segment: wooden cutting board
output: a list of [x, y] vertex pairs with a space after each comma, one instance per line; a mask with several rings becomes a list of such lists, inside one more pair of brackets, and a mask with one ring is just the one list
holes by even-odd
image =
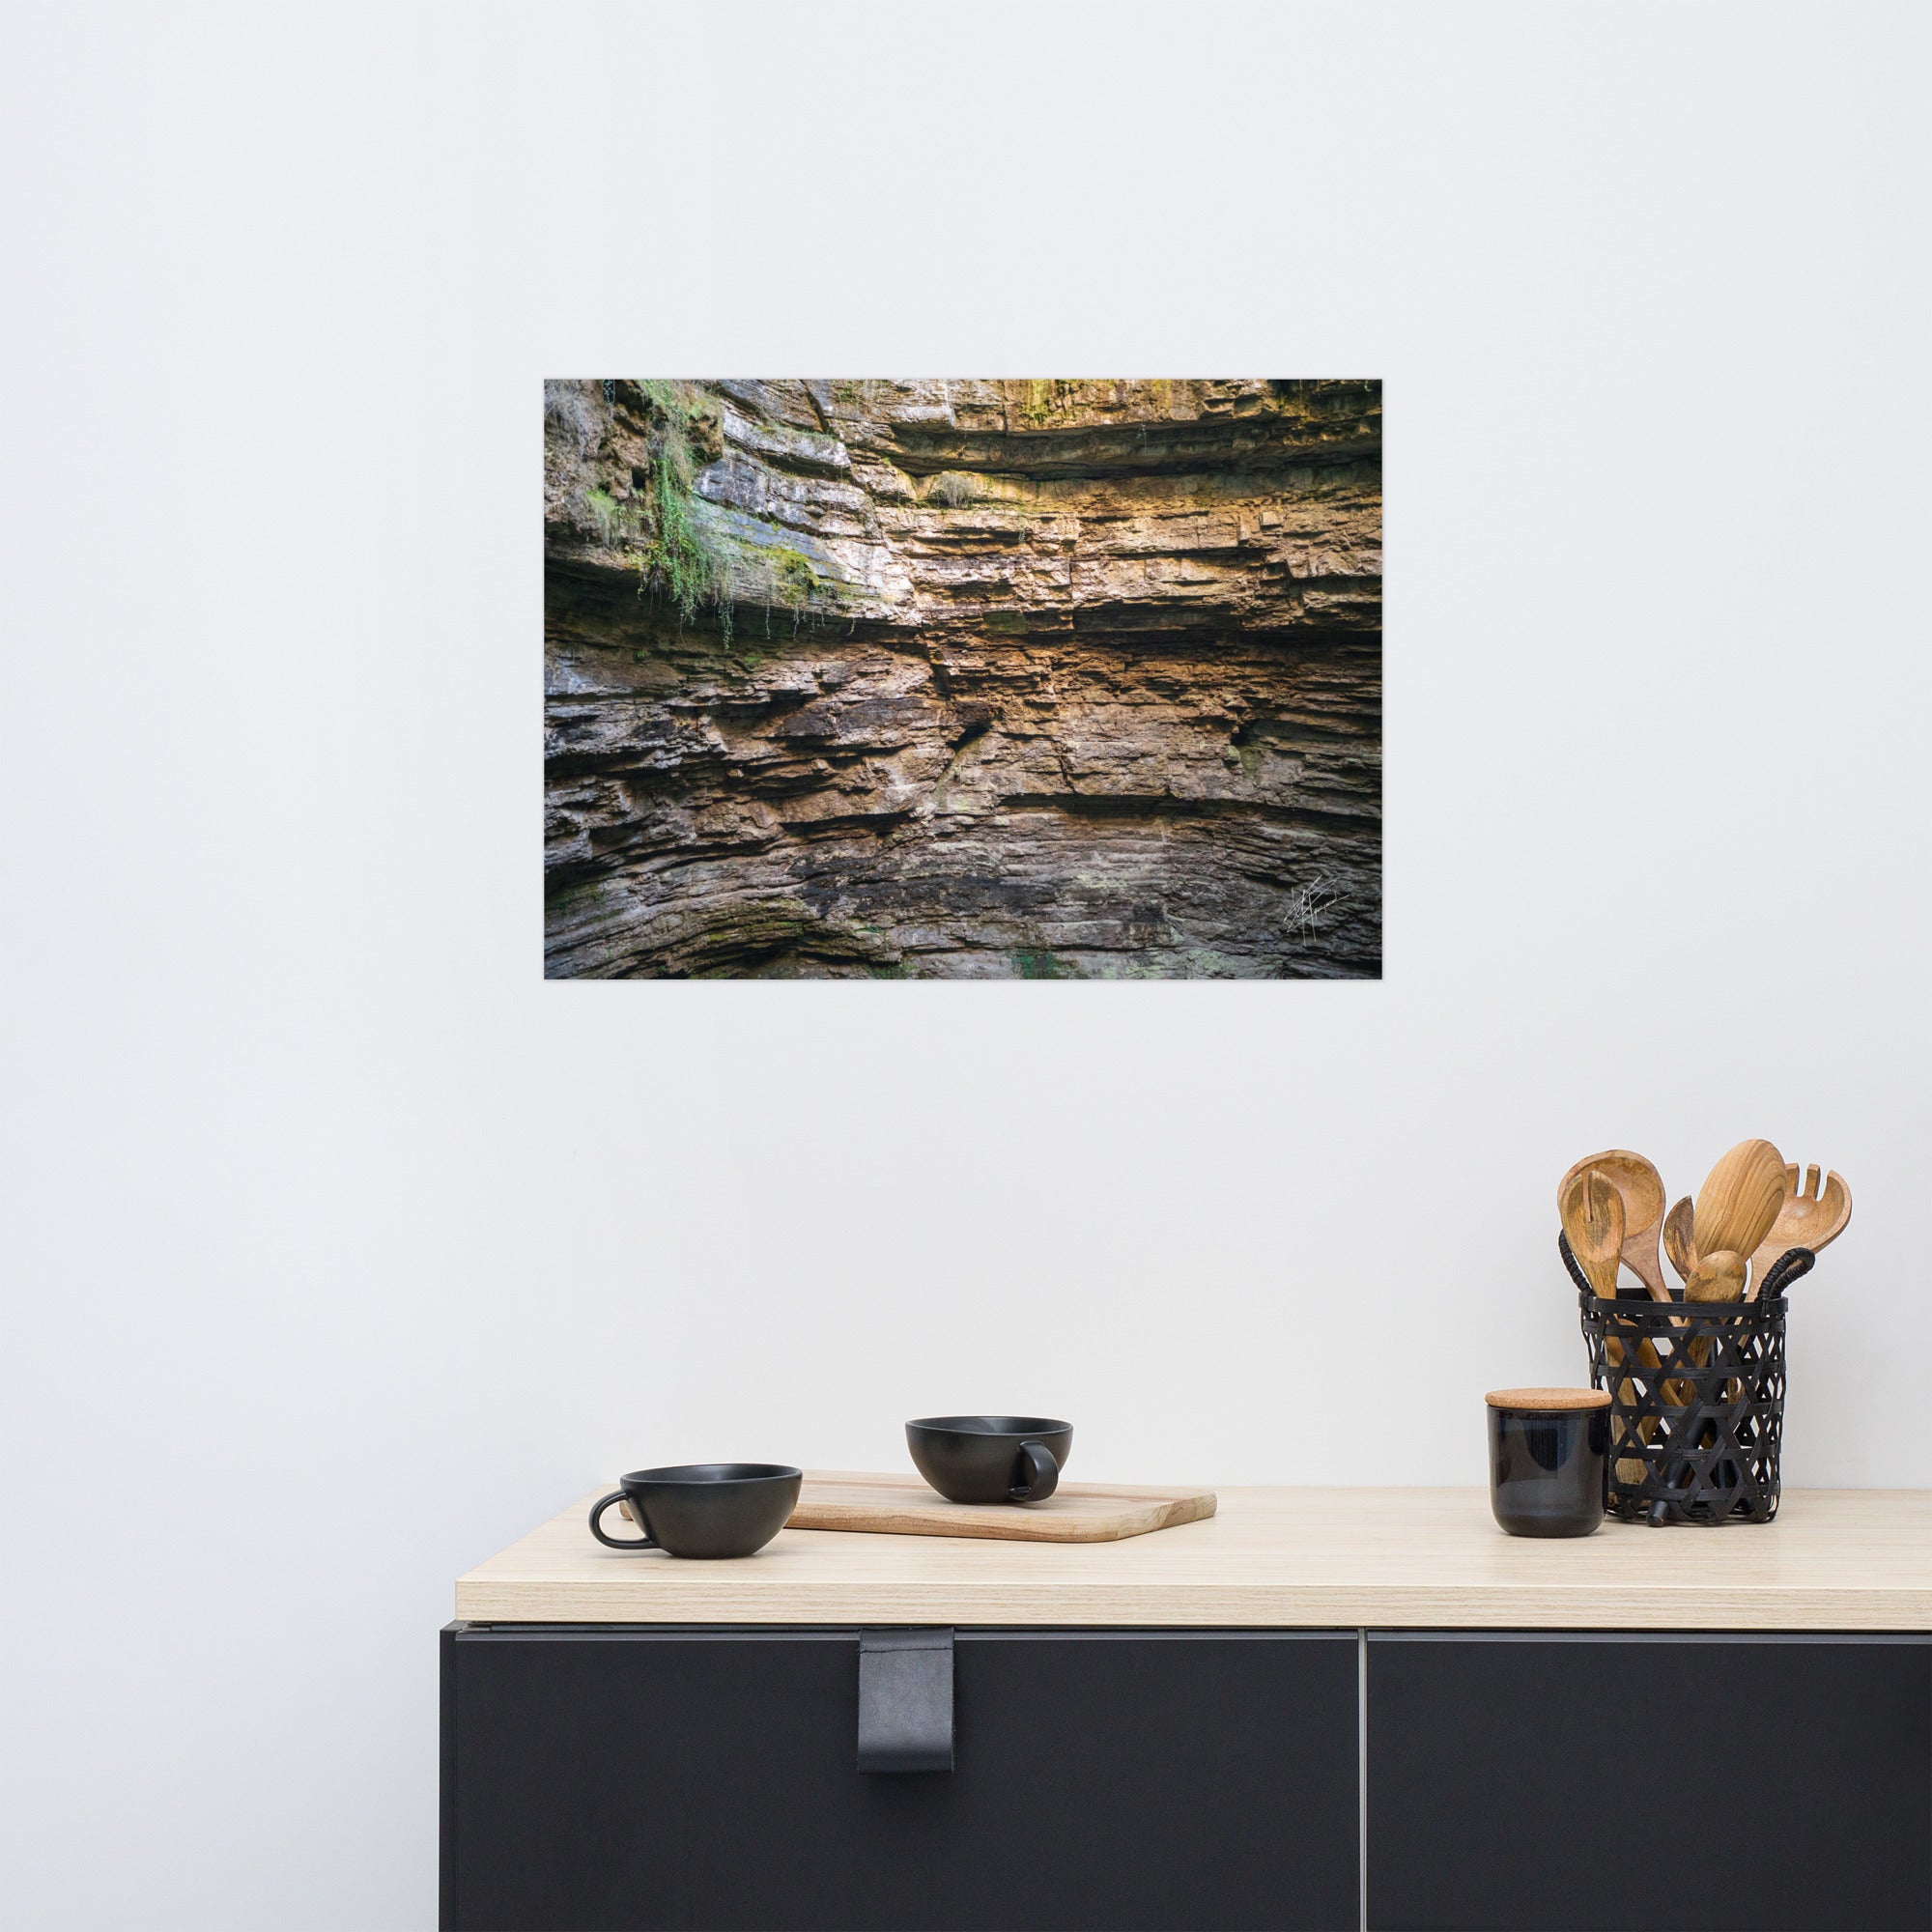
[[1088, 1542], [1120, 1540], [1213, 1516], [1217, 1506], [1213, 1491], [1132, 1486], [1063, 1484], [1045, 1502], [1015, 1505], [964, 1505], [946, 1501], [915, 1475], [808, 1471], [787, 1528], [1051, 1542]]

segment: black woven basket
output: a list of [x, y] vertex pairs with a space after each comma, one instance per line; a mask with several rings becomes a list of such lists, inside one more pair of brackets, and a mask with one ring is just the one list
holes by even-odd
[[1598, 1298], [1575, 1264], [1566, 1241], [1559, 1241], [1563, 1258], [1578, 1287], [1581, 1324], [1590, 1354], [1592, 1386], [1610, 1391], [1610, 1456], [1606, 1506], [1612, 1517], [1657, 1524], [1772, 1520], [1777, 1511], [1780, 1490], [1779, 1459], [1785, 1388], [1786, 1285], [1810, 1269], [1811, 1251], [1795, 1248], [1772, 1272], [1756, 1300], [1722, 1303]]

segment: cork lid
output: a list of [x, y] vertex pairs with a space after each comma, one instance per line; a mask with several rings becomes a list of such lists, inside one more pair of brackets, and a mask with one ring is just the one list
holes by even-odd
[[1608, 1406], [1611, 1398], [1608, 1390], [1566, 1387], [1523, 1387], [1490, 1391], [1485, 1399], [1490, 1407], [1501, 1409], [1545, 1412], [1582, 1410]]

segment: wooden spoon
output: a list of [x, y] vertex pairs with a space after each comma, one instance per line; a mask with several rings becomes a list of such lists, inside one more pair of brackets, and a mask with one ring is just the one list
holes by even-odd
[[[1664, 1250], [1680, 1279], [1688, 1283], [1697, 1271], [1698, 1257], [1694, 1234], [1694, 1212], [1692, 1200], [1688, 1195], [1674, 1204], [1664, 1221], [1662, 1236]], [[1662, 1384], [1666, 1399], [1681, 1406], [1690, 1400], [1692, 1385], [1680, 1380]]]
[[1755, 1299], [1770, 1269], [1791, 1247], [1803, 1246], [1815, 1252], [1835, 1239], [1847, 1224], [1853, 1211], [1849, 1188], [1836, 1172], [1831, 1172], [1821, 1187], [1819, 1167], [1809, 1166], [1801, 1188], [1798, 1165], [1788, 1163], [1784, 1169], [1785, 1185], [1781, 1204], [1770, 1233], [1752, 1255], [1747, 1298]]
[[1710, 1172], [1696, 1199], [1693, 1222], [1694, 1247], [1701, 1257], [1724, 1251], [1748, 1259], [1767, 1238], [1785, 1195], [1785, 1168], [1780, 1154], [1771, 1143], [1762, 1139], [1745, 1141], [1726, 1152]]
[[1659, 1258], [1659, 1232], [1664, 1208], [1664, 1190], [1657, 1169], [1647, 1158], [1628, 1151], [1610, 1150], [1577, 1162], [1564, 1176], [1558, 1190], [1559, 1208], [1577, 1175], [1594, 1169], [1609, 1179], [1621, 1197], [1624, 1219], [1621, 1258], [1639, 1277], [1654, 1300], [1671, 1299], [1663, 1282]]
[[[1686, 1302], [1723, 1303], [1736, 1302], [1742, 1297], [1745, 1282], [1745, 1260], [1733, 1251], [1721, 1250], [1698, 1258], [1685, 1281]], [[1686, 1348], [1686, 1359], [1694, 1366], [1703, 1367], [1711, 1360], [1712, 1343], [1706, 1338], [1691, 1338]], [[1680, 1406], [1689, 1404], [1694, 1393], [1694, 1384], [1682, 1378], [1664, 1383], [1665, 1398]]]
[[1694, 1211], [1691, 1198], [1687, 1196], [1673, 1206], [1663, 1223], [1662, 1241], [1664, 1251], [1681, 1280], [1688, 1280], [1695, 1266], [1697, 1258], [1693, 1228]]
[[1699, 1258], [1685, 1283], [1685, 1301], [1690, 1302], [1734, 1302], [1743, 1298], [1746, 1262], [1734, 1251], [1720, 1250]]
[[1615, 1297], [1617, 1268], [1625, 1231], [1622, 1196], [1608, 1177], [1593, 1168], [1575, 1175], [1559, 1200], [1559, 1215], [1574, 1255], [1599, 1298]]

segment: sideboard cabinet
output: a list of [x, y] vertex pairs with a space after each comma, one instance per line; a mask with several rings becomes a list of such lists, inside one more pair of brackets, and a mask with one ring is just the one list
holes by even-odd
[[[1932, 1498], [1790, 1497], [1777, 1524], [1711, 1532], [1614, 1526], [1575, 1545], [1518, 1545], [1494, 1532], [1480, 1492], [1236, 1492], [1213, 1520], [1115, 1545], [1050, 1547], [788, 1531], [756, 1559], [708, 1565], [602, 1552], [572, 1510], [464, 1578], [442, 1643], [442, 1924], [447, 1932], [1048, 1932], [1266, 1928], [1294, 1932], [1932, 1932]], [[1593, 1629], [1577, 1615], [1589, 1604], [1627, 1625]], [[1634, 1627], [1674, 1609], [1678, 1627]]]

